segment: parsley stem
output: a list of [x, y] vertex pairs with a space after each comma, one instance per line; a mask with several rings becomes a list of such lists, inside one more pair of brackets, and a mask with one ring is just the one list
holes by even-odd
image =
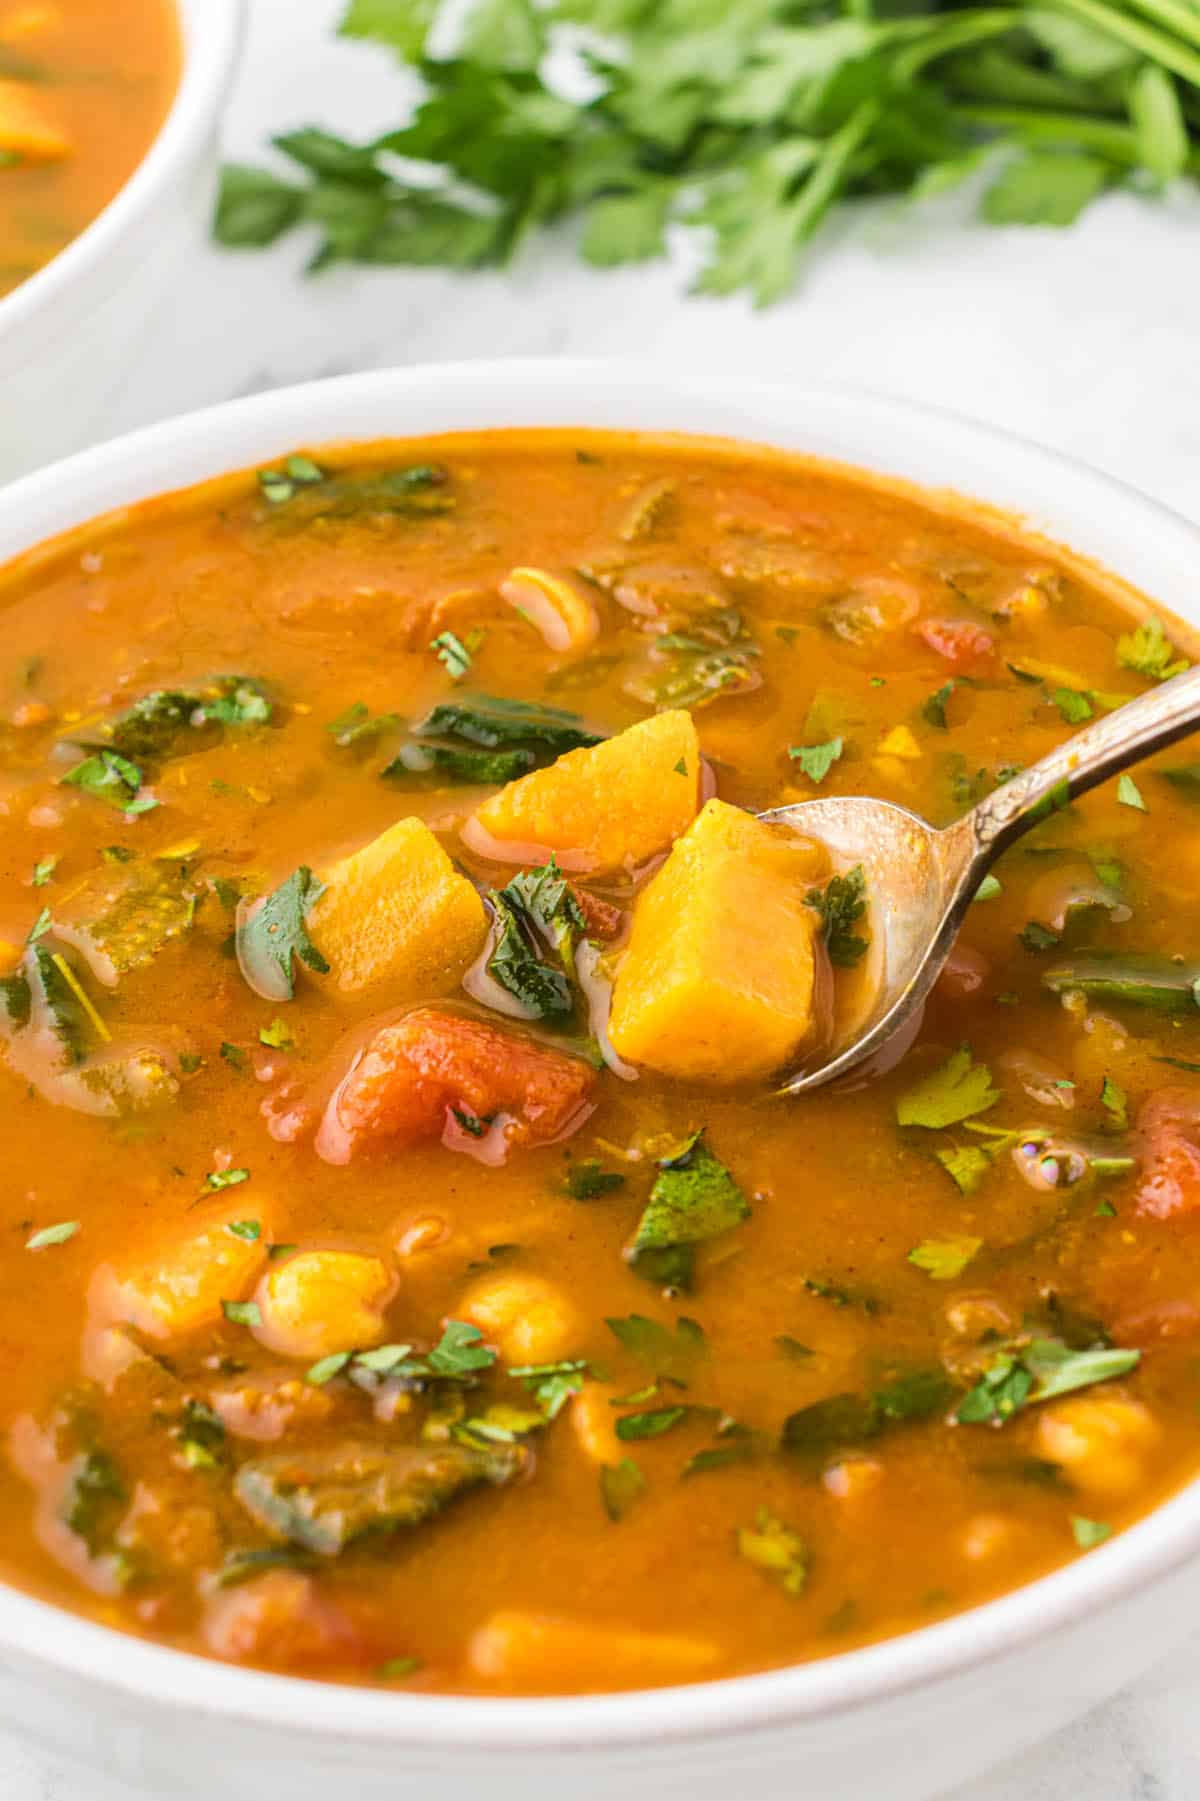
[[[1063, 143], [1079, 149], [1089, 150], [1131, 167], [1140, 166], [1141, 154], [1136, 135], [1129, 127], [1100, 119], [1085, 118], [1075, 113], [1059, 113], [1012, 106], [960, 105], [954, 109], [961, 119], [996, 131], [1018, 135], [1030, 142], [1048, 144]], [[1187, 167], [1190, 172], [1200, 175], [1200, 152], [1194, 151], [1189, 155]]]
[[[1200, 57], [1168, 34], [1132, 18], [1099, 0], [1049, 0], [1053, 7], [1083, 19], [1102, 32], [1124, 43], [1200, 87]], [[1200, 44], [1200, 34], [1194, 26], [1190, 34]], [[1153, 0], [1154, 4], [1162, 5], [1162, 0]]]

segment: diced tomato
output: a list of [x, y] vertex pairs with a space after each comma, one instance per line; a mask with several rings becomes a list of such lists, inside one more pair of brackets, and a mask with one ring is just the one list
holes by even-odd
[[955, 943], [936, 981], [934, 992], [938, 998], [950, 1001], [962, 1001], [972, 996], [980, 990], [989, 976], [991, 967], [989, 959], [980, 952], [960, 941]]
[[508, 1147], [551, 1142], [581, 1122], [596, 1079], [595, 1070], [580, 1060], [545, 1047], [524, 1036], [466, 1016], [420, 1007], [377, 1032], [329, 1099], [316, 1138], [317, 1151], [328, 1163], [346, 1163], [365, 1146], [384, 1140], [397, 1149], [439, 1136], [457, 1118], [474, 1136], [501, 1114]]
[[968, 672], [979, 669], [992, 661], [995, 654], [995, 639], [983, 627], [971, 621], [934, 618], [919, 620], [911, 629], [924, 643], [957, 671]]
[[1118, 1315], [1112, 1327], [1112, 1337], [1118, 1345], [1143, 1347], [1167, 1341], [1194, 1338], [1200, 1331], [1200, 1309], [1194, 1303], [1184, 1299], [1162, 1301]]
[[620, 932], [624, 917], [621, 908], [572, 883], [571, 891], [584, 916], [586, 934], [589, 938], [602, 942], [608, 942], [615, 938]]
[[1137, 1213], [1164, 1220], [1200, 1210], [1200, 1096], [1182, 1087], [1162, 1089], [1144, 1103], [1135, 1122], [1141, 1146], [1141, 1178], [1136, 1199]]

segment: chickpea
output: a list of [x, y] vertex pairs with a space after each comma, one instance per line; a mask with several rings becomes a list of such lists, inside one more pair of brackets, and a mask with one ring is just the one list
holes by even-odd
[[1159, 1428], [1148, 1409], [1125, 1394], [1119, 1391], [1068, 1398], [1042, 1410], [1038, 1422], [1038, 1452], [1062, 1468], [1071, 1482], [1088, 1492], [1104, 1496], [1119, 1496], [1135, 1488], [1143, 1477], [1146, 1456], [1159, 1437]]
[[89, 1292], [89, 1309], [95, 1326], [130, 1324], [149, 1337], [162, 1340], [220, 1323], [223, 1301], [240, 1299], [266, 1259], [266, 1229], [252, 1243], [229, 1231], [230, 1220], [224, 1220], [166, 1247], [154, 1261], [125, 1272], [105, 1264], [95, 1274]]
[[379, 1258], [352, 1252], [328, 1250], [300, 1253], [270, 1268], [260, 1281], [256, 1295], [262, 1322], [254, 1328], [256, 1338], [270, 1350], [299, 1359], [316, 1359], [340, 1350], [369, 1348], [382, 1342], [385, 1335], [384, 1309], [395, 1291], [395, 1278]]
[[559, 1288], [537, 1276], [510, 1274], [485, 1279], [469, 1290], [461, 1309], [461, 1318], [476, 1325], [488, 1340], [496, 1344], [506, 1361], [517, 1364], [543, 1362], [565, 1355], [577, 1330], [577, 1315]]

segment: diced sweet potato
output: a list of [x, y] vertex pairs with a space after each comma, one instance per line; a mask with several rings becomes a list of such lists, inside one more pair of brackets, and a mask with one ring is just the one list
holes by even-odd
[[332, 968], [332, 983], [344, 994], [358, 996], [367, 989], [386, 989], [389, 999], [401, 1002], [452, 989], [480, 950], [487, 932], [483, 904], [470, 882], [456, 871], [449, 857], [424, 822], [412, 816], [401, 820], [360, 850], [321, 873], [327, 889], [307, 916], [311, 938]]
[[508, 861], [543, 861], [553, 852], [564, 869], [596, 873], [632, 870], [671, 845], [695, 818], [700, 792], [700, 750], [694, 724], [686, 710], [670, 710], [645, 720], [595, 747], [568, 752], [548, 768], [519, 778], [482, 804], [464, 830], [464, 841], [479, 853]]
[[158, 1254], [140, 1265], [125, 1271], [108, 1264], [98, 1268], [89, 1291], [89, 1310], [95, 1324], [129, 1324], [153, 1339], [166, 1339], [219, 1323], [222, 1316], [222, 1300], [240, 1300], [266, 1260], [268, 1239], [264, 1228], [253, 1242], [230, 1231], [227, 1219], [164, 1245]]
[[816, 912], [803, 901], [812, 872], [806, 846], [719, 800], [710, 800], [636, 904], [629, 949], [616, 977], [609, 1038], [621, 1057], [681, 1079], [735, 1081], [771, 1073], [795, 1054], [814, 1023]]
[[399, 1149], [440, 1135], [456, 1116], [462, 1129], [475, 1139], [498, 1127], [510, 1147], [556, 1140], [581, 1117], [595, 1082], [595, 1071], [581, 1060], [543, 1047], [527, 1038], [468, 1017], [421, 1008], [379, 1031], [330, 1099], [317, 1134], [316, 1149], [328, 1163], [343, 1164], [368, 1145], [384, 1141]]
[[494, 1613], [470, 1638], [469, 1661], [476, 1675], [507, 1688], [538, 1692], [562, 1688], [602, 1690], [693, 1679], [703, 1676], [717, 1662], [717, 1646], [700, 1636], [645, 1632], [566, 1618], [509, 1610]]
[[67, 157], [72, 151], [71, 141], [55, 123], [42, 96], [27, 82], [0, 79], [0, 150], [31, 162], [56, 161]]

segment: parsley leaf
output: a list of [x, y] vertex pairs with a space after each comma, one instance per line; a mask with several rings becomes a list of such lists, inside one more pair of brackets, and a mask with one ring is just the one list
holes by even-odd
[[964, 1045], [942, 1065], [923, 1080], [900, 1096], [895, 1104], [898, 1124], [934, 1129], [948, 1127], [986, 1111], [1000, 1098], [1000, 1092], [992, 1087], [988, 1066], [973, 1063], [970, 1047]]
[[794, 1596], [802, 1592], [807, 1580], [809, 1557], [808, 1549], [800, 1535], [785, 1525], [764, 1506], [758, 1509], [753, 1527], [739, 1527], [736, 1534], [737, 1551], [741, 1556], [777, 1580], [787, 1594]]
[[697, 1322], [682, 1315], [672, 1328], [645, 1316], [634, 1314], [623, 1318], [608, 1318], [605, 1323], [621, 1345], [641, 1362], [654, 1378], [686, 1383], [698, 1361], [708, 1354], [704, 1331]]
[[1126, 773], [1118, 777], [1117, 790], [1117, 800], [1121, 804], [1144, 813], [1150, 811], [1133, 777]]
[[584, 1201], [591, 1200], [624, 1186], [627, 1179], [625, 1175], [618, 1172], [604, 1170], [598, 1159], [592, 1158], [569, 1164], [564, 1184], [565, 1191], [574, 1199]]
[[1028, 1403], [1038, 1402], [1129, 1373], [1140, 1362], [1141, 1351], [1096, 1347], [1077, 1351], [1058, 1341], [1045, 1339], [999, 1350], [980, 1379], [960, 1403], [955, 1416], [960, 1423], [1000, 1425]]
[[916, 1267], [925, 1271], [932, 1279], [940, 1281], [951, 1280], [959, 1276], [981, 1248], [983, 1241], [976, 1237], [961, 1235], [939, 1240], [925, 1240], [908, 1253], [908, 1261]]
[[819, 744], [789, 746], [788, 754], [799, 766], [802, 772], [815, 784], [820, 784], [843, 753], [844, 741], [840, 736]]
[[616, 1522], [622, 1519], [646, 1488], [646, 1480], [640, 1468], [632, 1458], [624, 1457], [615, 1466], [603, 1465], [600, 1474], [600, 1483], [602, 1502], [610, 1520]]
[[158, 800], [140, 793], [143, 778], [140, 766], [113, 750], [99, 749], [80, 762], [62, 778], [64, 785], [76, 786], [118, 808], [129, 818], [147, 812], [158, 806]]
[[648, 1279], [683, 1288], [691, 1286], [695, 1245], [733, 1229], [751, 1214], [748, 1202], [727, 1168], [709, 1151], [702, 1128], [691, 1135], [681, 1149], [659, 1161], [659, 1172], [626, 1257], [632, 1268]]
[[1072, 1533], [1079, 1549], [1089, 1549], [1104, 1542], [1111, 1536], [1112, 1528], [1106, 1523], [1094, 1521], [1083, 1516], [1071, 1516]]
[[845, 876], [834, 876], [823, 890], [813, 889], [805, 897], [806, 903], [820, 914], [823, 924], [823, 933], [830, 960], [836, 967], [853, 967], [869, 949], [869, 939], [860, 935], [853, 929], [866, 913], [865, 878], [862, 866], [858, 865]]
[[236, 946], [239, 965], [249, 985], [264, 998], [279, 1001], [294, 998], [293, 958], [317, 973], [329, 973], [330, 965], [308, 937], [305, 915], [326, 890], [308, 866], [301, 866], [237, 928]]
[[1189, 665], [1187, 659], [1177, 656], [1160, 620], [1155, 615], [1151, 615], [1132, 632], [1119, 637], [1117, 647], [1117, 660], [1121, 665], [1156, 681], [1163, 681], [1187, 669]]
[[967, 1194], [974, 1192], [991, 1167], [992, 1159], [986, 1150], [976, 1146], [965, 1146], [939, 1150], [935, 1154], [937, 1160], [951, 1177], [961, 1192]]
[[35, 1251], [61, 1244], [73, 1238], [80, 1229], [81, 1221], [64, 1221], [35, 1232], [27, 1241], [25, 1249]]

